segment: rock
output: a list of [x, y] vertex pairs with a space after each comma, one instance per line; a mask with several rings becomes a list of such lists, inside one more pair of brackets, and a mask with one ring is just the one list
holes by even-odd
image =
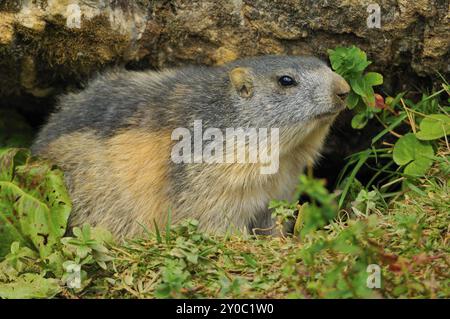
[[[403, 75], [406, 81], [413, 76], [434, 76], [437, 72], [449, 74], [450, 28], [449, 0], [378, 0], [379, 7], [373, 5], [374, 1], [332, 0], [279, 0], [275, 1], [255, 0], [195, 0], [191, 1], [173, 0], [160, 1], [148, 0], [133, 1], [115, 0], [94, 1], [90, 0], [3, 0], [0, 4], [0, 75], [0, 97], [25, 94], [40, 97], [57, 93], [64, 89], [77, 86], [94, 73], [112, 65], [137, 64], [155, 68], [186, 64], [221, 64], [239, 57], [266, 54], [314, 54], [326, 59], [326, 49], [355, 44], [367, 52], [370, 59], [375, 63], [370, 67], [384, 74], [388, 83], [395, 83]], [[381, 14], [379, 20], [373, 18], [379, 8]]]

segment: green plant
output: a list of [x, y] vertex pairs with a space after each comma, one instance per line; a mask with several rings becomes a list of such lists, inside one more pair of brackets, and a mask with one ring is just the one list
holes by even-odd
[[106, 270], [106, 263], [110, 261], [109, 252], [105, 245], [112, 243], [112, 237], [108, 232], [98, 228], [92, 228], [88, 225], [84, 225], [81, 229], [77, 227], [73, 228], [74, 237], [64, 237], [71, 208], [71, 202], [64, 184], [62, 172], [54, 168], [49, 163], [33, 160], [26, 149], [9, 148], [0, 150], [0, 270], [0, 297], [28, 298], [35, 297], [49, 297], [61, 292], [64, 286], [73, 276], [74, 270], [79, 270], [80, 286], [74, 289], [82, 290], [89, 282], [87, 269], [95, 264]]
[[[372, 144], [370, 148], [350, 156], [346, 165], [340, 174], [337, 186], [342, 190], [339, 200], [339, 207], [342, 208], [356, 198], [356, 194], [351, 193], [357, 180], [358, 172], [364, 167], [374, 171], [372, 178], [363, 187], [367, 193], [375, 186], [383, 201], [390, 197], [395, 197], [399, 192], [390, 193], [385, 192], [401, 182], [403, 186], [402, 191], [408, 187], [419, 193], [420, 189], [414, 186], [415, 181], [426, 173], [434, 163], [440, 162], [444, 172], [449, 165], [447, 159], [435, 155], [440, 141], [444, 141], [448, 147], [447, 135], [450, 131], [450, 125], [449, 106], [445, 104], [449, 97], [450, 87], [446, 81], [442, 85], [442, 89], [431, 94], [423, 94], [419, 101], [414, 101], [405, 97], [407, 93], [401, 93], [394, 97], [387, 97], [385, 104], [381, 96], [374, 94], [372, 86], [382, 84], [382, 76], [371, 73], [364, 74], [364, 70], [370, 63], [363, 52], [355, 47], [348, 48], [337, 48], [329, 51], [331, 64], [334, 70], [345, 78], [350, 84], [352, 89], [347, 100], [348, 107], [357, 113], [352, 121], [353, 128], [361, 128], [366, 125], [370, 118], [374, 118], [385, 128], [372, 138]], [[387, 139], [397, 139], [393, 144], [383, 142]], [[397, 128], [401, 130], [402, 134], [396, 133]]]
[[283, 233], [283, 225], [290, 221], [294, 220], [297, 207], [297, 203], [295, 202], [292, 203], [284, 200], [272, 200], [269, 204], [269, 208], [272, 212], [271, 216], [276, 222], [275, 228], [281, 231], [280, 233]]
[[423, 119], [420, 123], [420, 131], [414, 135], [420, 140], [425, 140], [423, 141], [431, 140], [435, 140], [444, 137], [450, 133], [450, 117], [446, 114], [432, 114], [423, 118]]
[[318, 180], [302, 174], [299, 178], [299, 182], [296, 194], [296, 198], [299, 198], [302, 194], [308, 196], [311, 202], [306, 204], [303, 204], [299, 213], [295, 226], [294, 233], [299, 235], [303, 238], [311, 232], [326, 225], [336, 216], [337, 208], [335, 204], [335, 196], [329, 193], [325, 186], [325, 180]]
[[65, 289], [71, 289], [78, 292], [83, 290], [91, 281], [88, 270], [97, 270], [91, 266], [97, 265], [106, 270], [106, 263], [112, 260], [106, 245], [113, 244], [111, 234], [99, 228], [92, 228], [88, 225], [84, 225], [82, 229], [77, 227], [73, 229], [75, 236], [62, 238], [58, 244], [54, 246], [51, 254], [41, 258], [36, 251], [27, 247], [21, 247], [19, 242], [13, 242], [9, 252], [0, 263], [0, 288], [0, 297], [7, 298], [40, 298], [51, 297]]
[[351, 90], [346, 100], [348, 108], [354, 110], [356, 114], [353, 118], [351, 124], [354, 129], [362, 129], [374, 115], [382, 110], [377, 105], [376, 97], [372, 86], [382, 85], [383, 79], [381, 74], [374, 72], [370, 72], [364, 73], [366, 67], [370, 65], [372, 61], [368, 61], [365, 52], [354, 46], [346, 48], [344, 47], [338, 47], [333, 50], [328, 50], [329, 57], [333, 70], [344, 78], [351, 85]]
[[368, 216], [372, 213], [376, 211], [378, 204], [380, 194], [375, 191], [369, 191], [362, 189], [357, 195], [355, 200], [352, 204], [351, 208], [355, 215], [360, 216]]
[[106, 269], [106, 262], [111, 260], [108, 254], [108, 250], [103, 243], [112, 243], [113, 239], [110, 233], [100, 228], [96, 228], [92, 229], [87, 223], [82, 228], [74, 227], [72, 231], [75, 237], [67, 237], [60, 239], [65, 249], [64, 253], [72, 259], [82, 264], [86, 264], [94, 262], [98, 264], [102, 269]]
[[408, 133], [397, 140], [393, 148], [393, 159], [395, 163], [401, 166], [404, 166], [403, 172], [408, 175], [413, 176], [423, 176], [433, 163], [434, 153], [433, 147], [429, 143], [420, 141], [417, 138], [413, 133]]
[[49, 163], [32, 161], [27, 150], [13, 148], [0, 150], [0, 257], [7, 253], [11, 244], [17, 240], [23, 245], [37, 248], [41, 257], [49, 256], [53, 249], [65, 232], [68, 218], [71, 208], [71, 202], [64, 184], [62, 172], [53, 168]]

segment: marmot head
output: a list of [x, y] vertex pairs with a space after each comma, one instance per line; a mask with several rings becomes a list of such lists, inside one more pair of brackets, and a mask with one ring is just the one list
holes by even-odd
[[340, 111], [344, 109], [346, 96], [350, 90], [349, 85], [341, 76], [335, 73], [322, 61], [314, 57], [294, 56], [264, 56], [234, 61], [226, 66], [231, 83], [230, 88], [233, 101], [239, 108], [239, 113], [243, 115], [243, 119], [248, 120], [247, 124], [252, 126], [283, 127], [290, 127], [322, 120], [331, 122]]

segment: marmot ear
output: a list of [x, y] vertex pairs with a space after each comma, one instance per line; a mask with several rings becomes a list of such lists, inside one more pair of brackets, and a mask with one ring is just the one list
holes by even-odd
[[244, 98], [250, 98], [253, 94], [253, 81], [250, 69], [241, 67], [236, 67], [230, 71], [229, 75], [231, 82], [233, 86], [236, 90], [239, 95]]

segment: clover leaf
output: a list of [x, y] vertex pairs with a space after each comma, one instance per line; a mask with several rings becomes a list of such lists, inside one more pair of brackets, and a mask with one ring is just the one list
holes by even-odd
[[394, 146], [393, 157], [395, 163], [401, 166], [405, 166], [404, 171], [405, 174], [415, 176], [423, 176], [432, 164], [434, 155], [433, 147], [429, 144], [418, 140], [413, 133], [408, 133], [399, 139]]
[[432, 140], [440, 138], [445, 136], [450, 133], [450, 116], [443, 114], [431, 114], [423, 119], [420, 124], [420, 131], [416, 133], [416, 137], [421, 140]]

